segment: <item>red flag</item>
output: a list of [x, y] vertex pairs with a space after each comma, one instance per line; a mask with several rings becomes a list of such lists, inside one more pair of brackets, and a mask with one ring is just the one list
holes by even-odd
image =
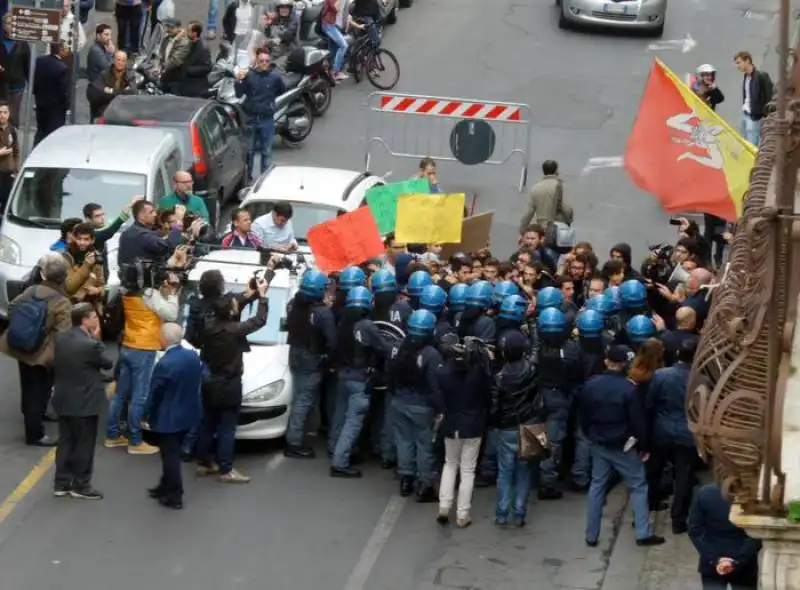
[[647, 81], [637, 117], [628, 140], [625, 156], [625, 168], [632, 181], [640, 188], [654, 195], [667, 212], [700, 212], [713, 214], [734, 222], [740, 213], [756, 151], [755, 147], [746, 142], [715, 113], [668, 68], [657, 59]]
[[362, 207], [337, 218], [312, 227], [308, 232], [307, 239], [317, 267], [325, 273], [340, 271], [349, 265], [357, 265], [384, 253], [384, 245], [369, 207]]

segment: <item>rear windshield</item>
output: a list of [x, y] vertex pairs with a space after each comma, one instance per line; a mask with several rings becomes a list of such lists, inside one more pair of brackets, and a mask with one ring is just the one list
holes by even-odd
[[118, 125], [155, 128], [162, 129], [168, 132], [175, 137], [178, 142], [185, 158], [187, 154], [192, 154], [190, 130], [189, 124], [185, 122], [166, 122], [147, 119], [127, 119], [113, 116], [105, 118], [105, 123], [111, 125]]
[[60, 226], [61, 221], [68, 218], [83, 218], [82, 210], [85, 204], [93, 202], [99, 204], [110, 215], [117, 215], [136, 195], [146, 195], [146, 176], [139, 174], [86, 169], [52, 168], [33, 168], [29, 167], [24, 169], [9, 209], [9, 218], [16, 221], [56, 228]]

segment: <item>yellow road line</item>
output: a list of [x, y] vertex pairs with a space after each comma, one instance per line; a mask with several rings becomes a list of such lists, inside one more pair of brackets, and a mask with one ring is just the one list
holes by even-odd
[[38, 463], [27, 475], [10, 495], [5, 498], [0, 505], [0, 523], [1, 525], [16, 507], [33, 489], [36, 485], [46, 474], [54, 464], [56, 449], [54, 448], [47, 452]]

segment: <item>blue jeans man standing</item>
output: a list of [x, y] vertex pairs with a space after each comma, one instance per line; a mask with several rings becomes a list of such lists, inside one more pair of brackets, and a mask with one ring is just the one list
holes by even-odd
[[402, 496], [411, 495], [416, 485], [416, 500], [423, 503], [438, 501], [433, 487], [435, 479], [435, 459], [433, 441], [433, 427], [435, 411], [423, 396], [396, 392], [391, 401], [394, 435], [397, 454], [397, 472], [401, 479], [400, 492]]
[[563, 444], [568, 432], [569, 411], [572, 397], [569, 393], [555, 389], [543, 389], [542, 394], [547, 416], [546, 420], [547, 438], [550, 445], [550, 455], [540, 463], [540, 478], [538, 496], [540, 500], [549, 500], [562, 498], [563, 494], [561, 490], [556, 487], [559, 475], [559, 469], [562, 457]]
[[329, 442], [329, 451], [332, 455], [332, 461], [330, 473], [332, 477], [345, 477], [354, 478], [361, 477], [361, 472], [350, 467], [351, 456], [359, 439], [370, 404], [366, 382], [339, 378], [338, 385], [336, 412]]
[[[127, 446], [129, 454], [145, 455], [158, 453], [158, 448], [150, 445], [143, 441], [141, 424], [149, 393], [150, 382], [156, 358], [156, 351], [136, 349], [121, 345], [118, 363], [120, 368], [116, 394], [110, 404], [104, 446], [108, 448]], [[126, 403], [130, 404], [128, 414], [128, 439], [121, 436], [119, 428], [120, 415]]]
[[248, 138], [248, 155], [247, 159], [248, 177], [249, 182], [252, 183], [255, 176], [254, 171], [255, 159], [256, 153], [260, 154], [260, 172], [262, 173], [270, 167], [272, 157], [271, 156], [275, 132], [275, 125], [272, 117], [266, 118], [258, 118], [248, 119], [246, 126]]
[[498, 471], [497, 486], [497, 495], [495, 511], [495, 523], [499, 526], [508, 525], [510, 516], [515, 526], [521, 527], [525, 525], [525, 521], [530, 493], [532, 485], [533, 470], [530, 462], [521, 460], [518, 453], [518, 444], [519, 428], [496, 430]]

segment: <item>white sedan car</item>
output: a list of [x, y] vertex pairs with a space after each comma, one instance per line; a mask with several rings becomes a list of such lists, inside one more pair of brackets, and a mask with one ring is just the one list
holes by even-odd
[[623, 30], [640, 31], [659, 38], [663, 33], [665, 24], [667, 8], [667, 0], [555, 0], [559, 11], [559, 28], [565, 29], [580, 25], [587, 25], [612, 28]]

